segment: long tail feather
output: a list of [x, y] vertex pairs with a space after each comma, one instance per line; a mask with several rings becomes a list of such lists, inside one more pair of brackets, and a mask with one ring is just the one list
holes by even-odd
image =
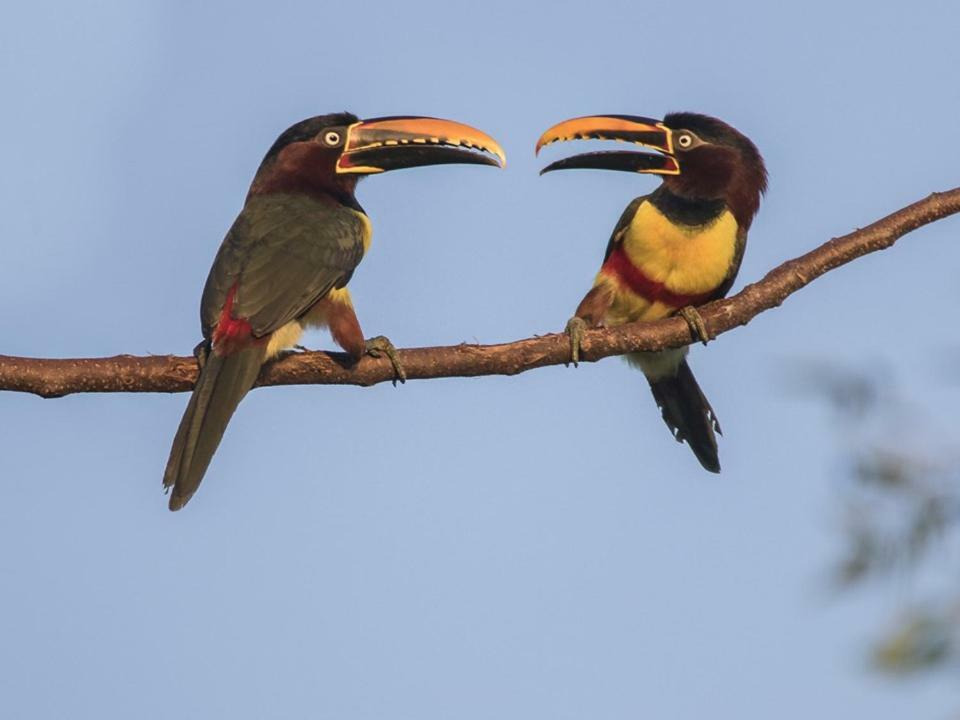
[[225, 431], [227, 425], [238, 405], [256, 381], [265, 353], [263, 347], [254, 347], [223, 357], [211, 351], [205, 363], [175, 436], [163, 479], [164, 488], [173, 488], [169, 503], [170, 510], [175, 511], [185, 506], [197, 489]]
[[715, 433], [722, 434], [716, 415], [701, 390], [686, 361], [687, 347], [674, 350], [632, 353], [625, 357], [629, 362], [643, 371], [650, 385], [654, 398], [662, 413], [662, 417], [678, 442], [686, 441], [703, 467], [712, 472], [720, 472], [717, 441]]
[[650, 380], [651, 389], [664, 420], [678, 441], [686, 441], [703, 467], [708, 471], [716, 473], [720, 472], [717, 442], [715, 432], [723, 434], [714, 412], [701, 390], [687, 363], [684, 359], [678, 366], [676, 375]]

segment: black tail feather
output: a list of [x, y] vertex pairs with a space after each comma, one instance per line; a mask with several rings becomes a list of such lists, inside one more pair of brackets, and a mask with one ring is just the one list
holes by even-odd
[[676, 375], [650, 380], [651, 390], [666, 423], [678, 441], [686, 441], [703, 467], [710, 472], [720, 472], [717, 441], [715, 433], [722, 434], [716, 415], [701, 390], [686, 361], [682, 360], [679, 364]]
[[208, 356], [177, 431], [165, 471], [163, 483], [166, 488], [173, 488], [169, 503], [170, 510], [178, 510], [186, 504], [197, 489], [225, 431], [227, 425], [238, 405], [256, 381], [264, 356], [263, 348], [255, 347], [224, 357], [212, 352]]

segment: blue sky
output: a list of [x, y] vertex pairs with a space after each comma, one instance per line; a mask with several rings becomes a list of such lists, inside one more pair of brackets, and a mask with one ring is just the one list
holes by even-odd
[[[945, 318], [957, 304], [958, 223], [950, 219], [824, 278], [776, 310], [692, 353], [692, 365], [723, 424], [721, 477], [706, 474], [667, 434], [642, 377], [616, 359], [515, 377], [412, 382], [401, 388], [301, 387], [257, 390], [243, 402], [198, 495], [184, 513], [167, 512], [160, 474], [187, 395], [74, 396], [54, 401], [10, 394], [0, 397], [0, 578], [0, 714], [13, 718], [579, 718], [944, 717], [960, 696], [937, 680], [886, 683], [865, 670], [863, 645], [904, 598], [906, 583], [837, 601], [825, 589], [825, 572], [839, 547], [840, 452], [845, 440], [824, 408], [785, 390], [785, 367], [817, 359], [880, 373], [924, 407], [934, 431], [950, 437], [959, 386], [944, 378], [941, 358], [958, 350]], [[752, 233], [738, 288], [784, 260], [957, 181], [958, 11], [953, 3], [571, 2], [407, 3], [25, 3], [6, 8], [0, 34], [3, 261], [0, 265], [0, 353], [53, 357], [189, 352], [198, 339], [197, 307], [206, 272], [261, 157], [280, 131], [306, 116], [347, 109], [362, 115], [420, 114], [454, 118], [491, 132], [508, 152], [508, 169], [434, 167], [370, 179], [357, 192], [374, 225], [374, 246], [350, 284], [364, 329], [403, 346], [502, 341], [560, 329], [586, 291], [621, 208], [656, 182], [622, 173], [536, 173], [559, 149], [532, 156], [538, 134], [557, 120], [586, 113], [700, 111], [724, 118], [752, 137], [766, 157], [772, 184]], [[330, 347], [318, 333], [307, 344]]]

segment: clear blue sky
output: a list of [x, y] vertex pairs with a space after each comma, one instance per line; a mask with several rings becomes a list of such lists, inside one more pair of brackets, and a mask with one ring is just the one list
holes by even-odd
[[[642, 377], [617, 360], [515, 377], [412, 382], [401, 388], [303, 387], [257, 390], [243, 402], [198, 495], [184, 513], [170, 514], [160, 490], [162, 468], [187, 395], [85, 395], [50, 401], [12, 393], [0, 396], [0, 714], [5, 718], [277, 718], [448, 719], [943, 717], [960, 698], [936, 680], [887, 684], [865, 670], [863, 646], [901, 599], [896, 587], [837, 601], [824, 590], [824, 572], [838, 550], [840, 443], [826, 409], [785, 391], [783, 366], [805, 358], [879, 367], [951, 429], [958, 387], [945, 385], [936, 356], [955, 348], [960, 226], [955, 219], [920, 231], [894, 248], [832, 274], [747, 326], [692, 354], [692, 364], [724, 425], [722, 476], [707, 475], [667, 434]], [[20, 3], [6, 7], [0, 31], [1, 353], [52, 357], [188, 352], [198, 339], [197, 303], [211, 260], [267, 147], [288, 124], [311, 115], [347, 109], [362, 115], [428, 114], [468, 121], [501, 140], [509, 168], [433, 167], [367, 180], [357, 193], [375, 225], [373, 248], [350, 285], [366, 332], [389, 335], [399, 346], [502, 341], [560, 329], [587, 288], [621, 208], [656, 181], [619, 173], [560, 173], [540, 178], [532, 147], [542, 129], [568, 116], [609, 111], [657, 116], [677, 109], [715, 113], [751, 135], [766, 156], [772, 185], [752, 233], [738, 287], [785, 259], [959, 180], [956, 3], [728, 2], [448, 3], [409, 1], [384, 3]], [[318, 333], [307, 344], [330, 347]]]

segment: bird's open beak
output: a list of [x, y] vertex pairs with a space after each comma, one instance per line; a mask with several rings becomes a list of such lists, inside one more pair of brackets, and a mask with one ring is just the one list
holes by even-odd
[[680, 166], [674, 155], [673, 132], [660, 121], [648, 118], [624, 115], [596, 115], [567, 120], [552, 127], [541, 136], [536, 145], [537, 155], [544, 146], [555, 142], [582, 139], [613, 140], [631, 143], [660, 151], [662, 155], [629, 151], [594, 152], [577, 155], [552, 163], [542, 170], [541, 174], [555, 170], [581, 168], [614, 170], [665, 175], [680, 175]]
[[505, 167], [505, 154], [497, 142], [484, 133], [467, 125], [447, 120], [426, 117], [397, 116], [363, 120], [349, 126], [343, 151], [336, 165], [338, 174], [373, 174], [398, 169], [440, 164], [476, 164]]

